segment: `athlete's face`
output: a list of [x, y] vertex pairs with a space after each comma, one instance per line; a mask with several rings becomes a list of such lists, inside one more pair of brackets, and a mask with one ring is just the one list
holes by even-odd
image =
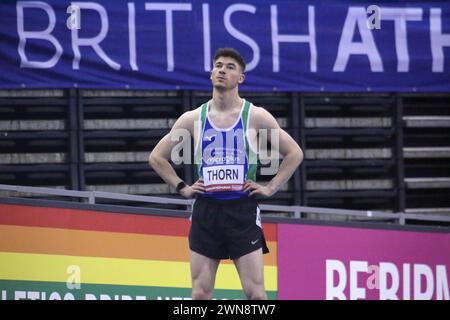
[[211, 80], [214, 88], [223, 90], [230, 89], [234, 89], [237, 85], [242, 83], [245, 77], [240, 66], [236, 60], [230, 57], [219, 57], [214, 63], [213, 69], [211, 72]]

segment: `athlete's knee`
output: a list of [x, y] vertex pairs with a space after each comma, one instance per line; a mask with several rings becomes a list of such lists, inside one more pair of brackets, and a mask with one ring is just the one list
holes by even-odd
[[244, 292], [248, 300], [265, 300], [267, 299], [267, 295], [265, 290], [264, 283], [263, 281], [249, 281], [251, 282], [247, 282], [244, 286]]
[[247, 299], [252, 300], [267, 300], [267, 295], [264, 289], [265, 288], [252, 288], [246, 292]]
[[212, 299], [213, 293], [213, 289], [206, 288], [201, 286], [193, 286], [192, 291], [192, 299], [195, 300], [208, 300]]

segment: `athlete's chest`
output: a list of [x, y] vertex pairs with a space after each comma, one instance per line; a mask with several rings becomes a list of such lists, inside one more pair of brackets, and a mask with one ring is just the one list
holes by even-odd
[[236, 124], [240, 118], [240, 112], [239, 110], [235, 110], [231, 112], [222, 112], [214, 111], [210, 110], [207, 115], [208, 119], [212, 126], [218, 129], [224, 130], [229, 129], [236, 125]]

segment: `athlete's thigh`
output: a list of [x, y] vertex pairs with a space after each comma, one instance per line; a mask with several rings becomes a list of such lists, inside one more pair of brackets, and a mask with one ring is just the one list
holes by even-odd
[[263, 253], [261, 248], [260, 248], [234, 260], [235, 265], [240, 277], [243, 286], [264, 286], [264, 268]]
[[194, 285], [197, 285], [209, 287], [214, 287], [214, 284], [217, 270], [220, 260], [210, 258], [200, 254], [194, 251], [190, 250], [190, 260], [191, 274], [192, 280]]

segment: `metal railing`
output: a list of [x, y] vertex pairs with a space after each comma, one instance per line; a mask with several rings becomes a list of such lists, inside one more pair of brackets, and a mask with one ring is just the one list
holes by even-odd
[[[327, 208], [300, 206], [270, 205], [265, 204], [259, 205], [261, 211], [265, 211], [291, 213], [291, 219], [304, 219], [301, 213], [309, 213], [340, 216], [349, 216], [373, 219], [373, 220], [386, 219], [392, 219], [401, 225], [405, 224], [406, 220], [412, 220], [442, 222], [450, 222], [450, 216], [431, 214], [409, 213], [402, 212], [390, 213], [378, 211], [364, 210], [356, 210]], [[82, 198], [86, 199], [89, 204], [96, 204], [98, 199], [105, 199], [129, 201], [173, 205], [186, 205], [186, 212], [191, 212], [195, 199], [177, 199], [173, 198], [124, 194], [98, 191], [81, 191], [58, 189], [42, 187], [21, 186], [0, 184], [0, 190], [32, 194], [41, 194], [58, 196]]]

